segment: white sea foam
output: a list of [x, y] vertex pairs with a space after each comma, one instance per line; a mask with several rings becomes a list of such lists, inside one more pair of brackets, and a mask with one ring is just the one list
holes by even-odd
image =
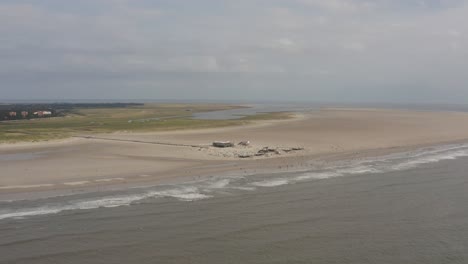
[[198, 188], [194, 187], [176, 187], [176, 188], [158, 191], [150, 191], [139, 194], [126, 195], [112, 196], [100, 198], [76, 200], [72, 201], [60, 206], [54, 205], [35, 207], [31, 208], [6, 210], [0, 210], [0, 220], [10, 218], [21, 218], [38, 215], [55, 214], [63, 211], [74, 210], [85, 210], [101, 208], [110, 208], [114, 207], [127, 206], [132, 204], [149, 198], [168, 197], [174, 198], [183, 201], [192, 201], [210, 198], [211, 196], [198, 192]]
[[256, 187], [248, 187], [238, 186], [234, 186], [229, 188], [235, 190], [250, 191], [255, 191], [256, 189]]
[[93, 181], [96, 182], [103, 182], [118, 181], [122, 181], [126, 179], [122, 178], [106, 178], [104, 179], [98, 179]]
[[183, 187], [165, 190], [159, 191], [153, 191], [147, 194], [151, 197], [170, 197], [178, 199], [184, 201], [191, 201], [204, 199], [212, 197], [209, 195], [207, 195], [200, 192], [199, 191], [197, 187], [193, 187], [188, 186], [184, 187]]
[[372, 173], [376, 173], [381, 172], [381, 171], [371, 166], [356, 166], [358, 167], [353, 167], [339, 170], [338, 169], [337, 174], [345, 174], [343, 175], [350, 174], [359, 174]]
[[294, 180], [298, 181], [302, 181], [314, 179], [325, 179], [335, 177], [339, 177], [344, 175], [341, 173], [330, 171], [332, 172], [312, 172], [303, 174], [294, 178]]
[[167, 197], [171, 197], [176, 198], [182, 201], [193, 201], [205, 199], [213, 197], [212, 196], [200, 193], [179, 193], [181, 194], [164, 195]]
[[361, 174], [372, 173], [377, 173], [381, 172], [381, 171], [371, 166], [359, 166], [353, 167], [355, 166], [351, 165], [349, 167], [337, 169], [330, 169], [329, 171], [315, 172], [308, 172], [300, 175], [294, 178], [295, 181], [302, 181], [318, 179], [325, 179], [337, 177], [341, 177], [347, 175]]
[[0, 211], [0, 220], [4, 219], [13, 218], [22, 218], [30, 216], [34, 216], [51, 214], [55, 214], [61, 211], [61, 210], [57, 208], [39, 207], [37, 208], [28, 209], [13, 211], [5, 211], [7, 212]]
[[141, 195], [131, 195], [123, 196], [107, 197], [98, 199], [80, 200], [72, 201], [66, 204], [62, 205], [54, 205], [29, 208], [13, 210], [4, 210], [0, 211], [0, 219], [15, 218], [21, 218], [29, 216], [51, 214], [55, 214], [63, 211], [72, 210], [80, 210], [102, 208], [107, 208], [123, 206], [129, 205], [133, 202], [147, 198], [145, 194]]
[[222, 179], [212, 182], [206, 186], [206, 188], [211, 189], [219, 189], [226, 188], [230, 183], [230, 179]]
[[90, 181], [77, 181], [73, 182], [65, 182], [62, 184], [70, 186], [83, 185], [90, 183]]
[[253, 182], [250, 184], [256, 186], [261, 187], [274, 187], [288, 184], [291, 182], [287, 179], [270, 179], [266, 180], [257, 182]]
[[0, 189], [4, 190], [11, 189], [21, 189], [36, 188], [47, 187], [51, 187], [55, 185], [56, 184], [39, 184], [35, 185], [12, 185], [0, 186]]
[[99, 199], [86, 200], [78, 201], [72, 205], [68, 208], [65, 208], [65, 210], [78, 209], [86, 209], [105, 208], [109, 208], [129, 205], [134, 202], [145, 199], [149, 197], [145, 194], [138, 195], [125, 195], [112, 197], [108, 197]]
[[445, 160], [451, 160], [456, 159], [460, 157], [464, 157], [468, 156], [468, 149], [462, 149], [464, 150], [460, 150], [452, 152], [447, 152], [438, 154], [423, 156], [418, 157], [420, 158], [410, 160], [397, 164], [395, 164], [392, 168], [392, 170], [405, 170], [417, 167], [418, 166], [424, 164], [433, 163]]

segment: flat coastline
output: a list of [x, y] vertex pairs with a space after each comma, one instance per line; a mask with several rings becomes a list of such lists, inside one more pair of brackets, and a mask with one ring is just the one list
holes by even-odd
[[[259, 121], [251, 125], [209, 129], [157, 132], [103, 134], [48, 142], [32, 143], [4, 144], [0, 145], [0, 164], [2, 171], [0, 181], [0, 198], [11, 196], [19, 197], [29, 195], [33, 192], [71, 192], [119, 187], [140, 186], [180, 181], [187, 181], [220, 174], [244, 175], [270, 171], [293, 171], [347, 159], [358, 159], [371, 156], [376, 156], [434, 145], [464, 142], [468, 140], [468, 113], [456, 112], [424, 112], [401, 110], [333, 108], [297, 114], [295, 118], [287, 120], [269, 121]], [[304, 150], [265, 157], [239, 158], [238, 153], [254, 153], [264, 147], [283, 149], [300, 148]], [[217, 149], [208, 147], [213, 140], [229, 140], [235, 142], [247, 140], [251, 142], [251, 146], [229, 149]]]

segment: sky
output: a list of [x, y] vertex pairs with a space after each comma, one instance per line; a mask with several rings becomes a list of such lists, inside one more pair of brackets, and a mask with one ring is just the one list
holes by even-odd
[[0, 0], [0, 99], [47, 99], [51, 100], [84, 99], [269, 100], [302, 101], [428, 103], [468, 103], [468, 0], [166, 0]]

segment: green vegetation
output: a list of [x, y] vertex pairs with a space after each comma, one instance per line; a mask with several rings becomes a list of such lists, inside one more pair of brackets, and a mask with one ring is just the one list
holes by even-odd
[[287, 112], [277, 112], [273, 113], [260, 113], [255, 115], [247, 116], [243, 118], [239, 119], [241, 120], [248, 121], [261, 120], [259, 121], [270, 120], [281, 120], [288, 119], [292, 118], [292, 114]]
[[199, 120], [191, 119], [192, 113], [238, 108], [238, 106], [208, 104], [200, 105], [168, 104], [162, 104], [156, 105], [148, 104], [148, 105], [117, 108], [79, 108], [73, 109], [72, 113], [64, 117], [60, 117], [45, 119], [23, 120], [0, 122], [0, 143], [26, 141], [40, 141], [64, 138], [76, 135], [103, 133], [107, 133], [119, 131], [159, 131], [221, 127], [247, 124], [255, 120], [269, 120], [290, 118], [290, 114], [286, 113], [265, 113], [234, 120]]

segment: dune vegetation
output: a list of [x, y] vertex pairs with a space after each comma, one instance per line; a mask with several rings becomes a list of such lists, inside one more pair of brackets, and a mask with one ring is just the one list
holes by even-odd
[[126, 131], [130, 132], [137, 131], [165, 131], [170, 130], [193, 129], [242, 125], [257, 120], [268, 120], [288, 118], [290, 115], [286, 113], [264, 113], [233, 120], [204, 120], [192, 119], [193, 113], [222, 110], [225, 110], [242, 107], [240, 106], [213, 104], [144, 104], [146, 105], [117, 108], [77, 108], [65, 116], [45, 119], [38, 119], [7, 121], [0, 122], [0, 142], [5, 143], [27, 141], [40, 141], [65, 138], [77, 135], [87, 135], [101, 133], [108, 133], [120, 131]]

